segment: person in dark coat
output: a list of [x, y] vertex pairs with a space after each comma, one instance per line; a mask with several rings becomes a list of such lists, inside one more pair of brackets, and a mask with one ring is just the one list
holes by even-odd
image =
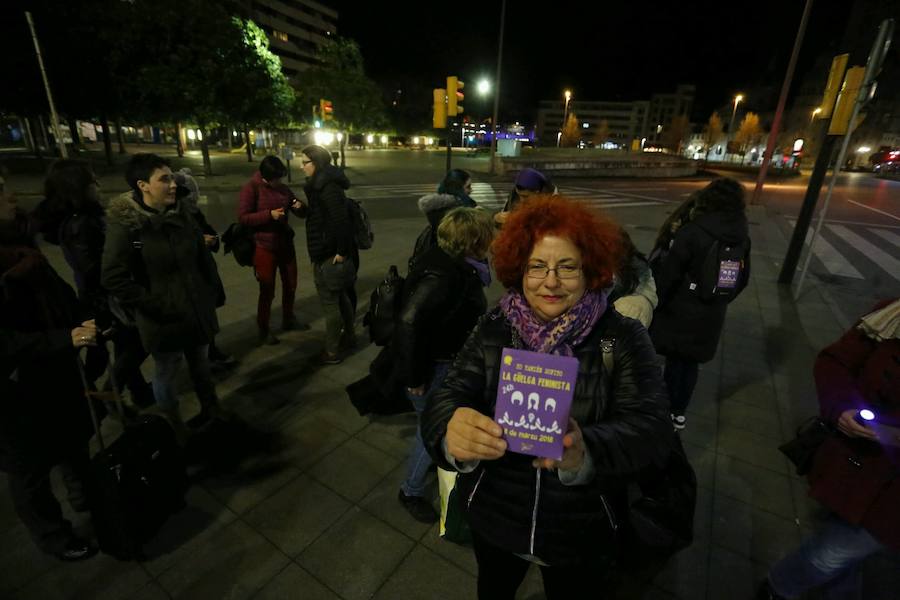
[[[817, 451], [809, 475], [810, 495], [831, 512], [832, 516], [824, 528], [806, 539], [799, 548], [773, 565], [769, 572], [764, 598], [793, 599], [814, 588], [821, 588], [826, 599], [862, 598], [861, 564], [869, 556], [884, 550], [900, 553], [900, 389], [900, 299], [880, 303], [837, 341], [819, 354], [814, 366], [814, 375], [822, 418], [836, 427], [841, 434], [830, 436]], [[867, 426], [854, 419], [864, 409], [874, 412], [874, 422]]]
[[60, 465], [72, 508], [77, 511], [88, 510], [83, 480], [89, 475], [88, 441], [93, 430], [76, 361], [76, 350], [97, 344], [98, 332], [93, 320], [83, 321], [82, 311], [74, 292], [54, 271], [27, 232], [27, 219], [10, 198], [0, 192], [0, 469], [5, 471], [15, 511], [40, 549], [67, 562], [91, 557], [97, 551], [74, 533], [51, 489], [50, 472], [54, 466]]
[[[110, 308], [109, 296], [101, 284], [101, 265], [106, 233], [105, 214], [100, 202], [98, 184], [93, 172], [87, 162], [79, 160], [59, 160], [52, 165], [45, 180], [45, 198], [35, 210], [32, 216], [46, 241], [59, 245], [67, 262], [72, 269], [80, 303], [83, 311], [94, 318], [99, 329], [113, 342], [115, 350], [113, 374], [120, 391], [127, 385], [134, 404], [146, 408], [154, 403], [152, 388], [142, 375], [140, 367], [148, 355], [141, 343], [137, 330], [116, 318]], [[93, 384], [105, 371], [109, 362], [109, 354], [104, 344], [89, 348], [85, 364], [86, 373], [89, 383]]]
[[297, 269], [296, 254], [293, 241], [294, 232], [289, 223], [289, 213], [293, 212], [297, 216], [304, 216], [306, 207], [282, 181], [288, 170], [278, 157], [268, 155], [261, 161], [259, 169], [241, 190], [238, 209], [238, 219], [241, 224], [253, 228], [256, 247], [254, 258], [254, 271], [259, 284], [259, 295], [257, 311], [260, 344], [276, 345], [279, 341], [270, 331], [269, 325], [272, 302], [274, 298], [276, 269], [280, 274], [282, 289], [282, 331], [301, 328], [294, 314], [294, 301], [297, 284]]
[[494, 215], [495, 222], [499, 225], [504, 224], [510, 212], [514, 209], [524, 200], [531, 196], [540, 194], [549, 195], [558, 194], [558, 190], [548, 177], [538, 170], [530, 168], [523, 168], [517, 175], [514, 181], [514, 185], [502, 210]]
[[[459, 207], [448, 212], [438, 227], [438, 245], [424, 252], [407, 278], [404, 288], [404, 301], [396, 322], [391, 344], [394, 357], [395, 376], [403, 382], [408, 400], [420, 416], [435, 389], [440, 387], [451, 361], [462, 346], [479, 317], [485, 312], [487, 306], [483, 288], [490, 284], [490, 271], [487, 256], [494, 229], [491, 216], [483, 210]], [[407, 475], [398, 495], [399, 501], [416, 520], [427, 523], [437, 522], [438, 515], [425, 497], [426, 479], [432, 464], [422, 441], [421, 431], [418, 427], [408, 460]]]
[[420, 210], [426, 217], [428, 224], [418, 236], [409, 263], [410, 271], [414, 266], [415, 259], [427, 250], [437, 245], [437, 229], [444, 216], [451, 210], [458, 207], [474, 208], [478, 205], [470, 196], [472, 189], [471, 175], [467, 171], [460, 169], [451, 169], [445, 176], [439, 185], [436, 193], [423, 196], [418, 201], [418, 206]]
[[[660, 240], [671, 239], [670, 248], [654, 249], [652, 263], [659, 302], [649, 331], [657, 351], [666, 358], [664, 375], [671, 404], [673, 427], [683, 429], [686, 423], [685, 413], [698, 378], [699, 364], [707, 362], [714, 357], [724, 323], [728, 303], [747, 286], [750, 273], [750, 243], [742, 185], [733, 179], [721, 178], [714, 181], [685, 200], [690, 207], [685, 223], [684, 210], [675, 211], [680, 215], [676, 229], [672, 235], [673, 223], [667, 221], [660, 233]], [[697, 284], [703, 270], [704, 262], [716, 240], [723, 244], [733, 245], [744, 244], [746, 251], [734, 295], [728, 299], [704, 300], [700, 296]]]
[[324, 147], [313, 145], [302, 149], [302, 166], [307, 179], [304, 188], [308, 203], [306, 222], [307, 246], [310, 259], [312, 263], [316, 289], [325, 314], [326, 326], [325, 347], [320, 357], [322, 364], [339, 364], [342, 360], [340, 353], [356, 345], [354, 301], [356, 275], [359, 264], [359, 255], [352, 235], [353, 231], [349, 203], [344, 191], [350, 188], [350, 183], [343, 171], [331, 164], [331, 155]]
[[165, 159], [152, 154], [135, 154], [126, 168], [126, 179], [132, 191], [112, 199], [108, 212], [108, 229], [102, 264], [102, 283], [109, 293], [115, 296], [124, 308], [134, 311], [137, 327], [144, 346], [153, 356], [156, 368], [153, 386], [156, 402], [178, 430], [182, 428], [175, 382], [182, 356], [186, 357], [202, 412], [193, 423], [200, 424], [222, 413], [211, 376], [208, 355], [208, 345], [219, 329], [215, 311], [217, 291], [220, 283], [215, 264], [206, 247], [201, 231], [183, 203], [177, 199], [175, 177]]
[[[603, 579], [616, 552], [618, 517], [626, 505], [626, 479], [643, 468], [664, 459], [672, 433], [664, 387], [647, 330], [635, 320], [622, 318], [607, 302], [606, 292], [623, 251], [618, 227], [579, 203], [557, 196], [537, 196], [512, 212], [492, 245], [495, 273], [509, 291], [478, 323], [422, 415], [422, 438], [432, 457], [442, 468], [459, 471], [456, 489], [472, 533], [478, 569], [478, 597], [482, 600], [512, 600], [531, 563], [540, 565], [547, 597], [551, 600], [589, 597], [604, 598]], [[578, 358], [579, 367], [562, 460], [540, 459], [507, 451], [502, 428], [494, 419], [502, 350], [506, 347]], [[614, 371], [605, 372], [600, 342], [612, 343]]]

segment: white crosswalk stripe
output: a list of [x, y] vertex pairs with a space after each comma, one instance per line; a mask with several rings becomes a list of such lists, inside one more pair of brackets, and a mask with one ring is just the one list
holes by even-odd
[[884, 251], [868, 241], [864, 238], [843, 225], [829, 225], [825, 226], [832, 232], [853, 246], [873, 262], [890, 275], [900, 281], [900, 260]]
[[[874, 263], [878, 270], [884, 271], [895, 280], [900, 281], [900, 254], [895, 249], [900, 247], [900, 236], [888, 227], [872, 227], [862, 223], [851, 225], [840, 222], [827, 221], [817, 238], [813, 251], [815, 269], [822, 269], [831, 275], [860, 280], [867, 279], [863, 272], [870, 274], [874, 271], [865, 266]], [[806, 245], [808, 249], [812, 234], [812, 230], [807, 232]], [[838, 249], [844, 243], [851, 247], [850, 251]], [[785, 219], [793, 228], [796, 223], [795, 219]], [[841, 241], [837, 245], [833, 243], [836, 239]]]
[[[829, 274], [857, 279], [864, 279], [863, 275], [829, 242], [820, 234], [816, 240], [813, 250], [814, 254], [825, 268]], [[812, 236], [812, 227], [807, 232], [805, 244], [808, 247]], [[793, 228], [797, 222], [792, 219], [788, 219], [789, 222]]]
[[[613, 190], [606, 191], [574, 186], [564, 186], [559, 189], [561, 194], [606, 209], [657, 205], [665, 203], [665, 200]], [[436, 192], [436, 186], [432, 184], [385, 184], [383, 185], [365, 185], [353, 187], [352, 196], [359, 200], [378, 200], [412, 196], [417, 197]], [[483, 182], [473, 182], [471, 197], [478, 205], [489, 209], [498, 210], [505, 205], [510, 189], [505, 185], [501, 187]]]

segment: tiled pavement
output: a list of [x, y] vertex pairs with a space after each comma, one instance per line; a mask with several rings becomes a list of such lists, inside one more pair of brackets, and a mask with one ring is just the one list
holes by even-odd
[[[151, 600], [167, 598], [440, 599], [475, 598], [475, 562], [470, 550], [438, 539], [436, 528], [415, 523], [396, 502], [396, 492], [404, 474], [404, 458], [416, 424], [412, 415], [372, 419], [359, 417], [345, 396], [343, 386], [363, 375], [377, 348], [366, 347], [338, 366], [319, 368], [311, 360], [320, 348], [324, 329], [307, 266], [302, 260], [297, 315], [313, 324], [311, 331], [286, 333], [280, 346], [253, 348], [256, 286], [249, 272], [220, 257], [219, 262], [230, 300], [220, 312], [220, 345], [241, 358], [240, 368], [219, 383], [222, 400], [246, 420], [251, 431], [235, 432], [207, 445], [206, 464], [194, 466], [195, 482], [187, 495], [187, 507], [169, 521], [150, 546], [147, 562], [126, 563], [101, 555], [81, 564], [62, 564], [37, 552], [12, 511], [5, 485], [0, 488], [0, 598], [130, 598]], [[795, 476], [775, 446], [792, 435], [794, 425], [815, 411], [811, 368], [816, 349], [837, 338], [844, 328], [821, 290], [811, 285], [797, 303], [775, 281], [786, 241], [762, 210], [751, 214], [754, 247], [752, 284], [731, 307], [718, 356], [703, 367], [683, 439], [700, 483], [695, 543], [655, 574], [628, 579], [627, 598], [746, 600], [770, 563], [795, 546], [823, 515], [805, 496], [805, 482]], [[359, 287], [363, 304], [387, 265], [406, 255], [420, 223], [413, 218], [379, 221], [379, 245], [365, 254]], [[631, 233], [639, 247], [650, 247], [652, 233], [666, 215], [661, 209]], [[538, 573], [532, 568], [518, 598], [532, 600], [543, 598]], [[80, 531], [90, 527], [83, 515], [71, 515]], [[197, 408], [189, 394], [183, 410], [189, 415]], [[48, 250], [52, 260], [60, 266], [58, 253]], [[298, 231], [297, 248], [303, 248], [302, 232]], [[864, 597], [878, 598], [873, 588]]]

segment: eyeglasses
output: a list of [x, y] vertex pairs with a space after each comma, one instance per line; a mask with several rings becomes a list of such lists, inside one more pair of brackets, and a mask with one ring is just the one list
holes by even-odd
[[558, 279], [565, 280], [579, 278], [582, 272], [580, 267], [573, 265], [558, 265], [554, 268], [551, 268], [546, 265], [540, 264], [531, 264], [526, 267], [526, 276], [532, 279], [544, 280], [552, 270]]
[[301, 165], [304, 166], [305, 166], [313, 162], [312, 160], [301, 160]]

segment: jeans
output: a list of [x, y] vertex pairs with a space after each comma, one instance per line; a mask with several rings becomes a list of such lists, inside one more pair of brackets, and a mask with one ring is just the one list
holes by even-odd
[[217, 400], [214, 383], [211, 376], [208, 355], [208, 345], [202, 345], [180, 351], [170, 352], [156, 352], [152, 354], [157, 367], [152, 384], [156, 403], [163, 410], [177, 410], [178, 400], [176, 385], [176, 380], [182, 356], [187, 359], [189, 370], [201, 407], [205, 407], [216, 404]]
[[257, 323], [260, 330], [268, 331], [270, 318], [271, 308], [275, 293], [275, 282], [276, 268], [280, 274], [282, 286], [282, 304], [283, 322], [288, 322], [294, 319], [293, 307], [298, 278], [296, 256], [292, 246], [278, 251], [269, 250], [257, 245], [254, 256], [254, 269], [259, 285], [259, 293], [257, 313]]
[[[326, 324], [325, 350], [330, 354], [338, 354], [342, 333], [347, 340], [355, 337], [355, 313], [348, 292], [353, 289], [355, 278], [355, 266], [349, 263], [344, 267], [340, 269], [331, 264], [331, 259], [313, 265], [314, 279], [316, 290], [323, 308]], [[345, 280], [340, 282], [330, 275], [332, 271], [336, 272], [349, 268], [352, 272], [344, 271]]]
[[811, 589], [827, 583], [823, 596], [823, 600], [851, 600], [859, 598], [861, 590], [861, 564], [868, 557], [884, 549], [883, 545], [864, 529], [850, 524], [834, 516], [824, 528], [805, 540], [798, 549], [773, 565], [769, 572], [769, 582], [775, 592], [787, 598], [796, 598]]
[[670, 401], [670, 409], [672, 414], [679, 416], [683, 415], [689, 403], [698, 379], [699, 364], [695, 361], [675, 356], [666, 356], [664, 372], [664, 379]]
[[425, 497], [426, 480], [432, 461], [425, 448], [421, 433], [421, 416], [429, 399], [440, 386], [449, 369], [450, 362], [439, 362], [435, 364], [433, 377], [427, 385], [425, 393], [421, 397], [406, 392], [407, 397], [413, 405], [419, 421], [408, 460], [406, 480], [401, 484], [401, 489], [406, 496]]

